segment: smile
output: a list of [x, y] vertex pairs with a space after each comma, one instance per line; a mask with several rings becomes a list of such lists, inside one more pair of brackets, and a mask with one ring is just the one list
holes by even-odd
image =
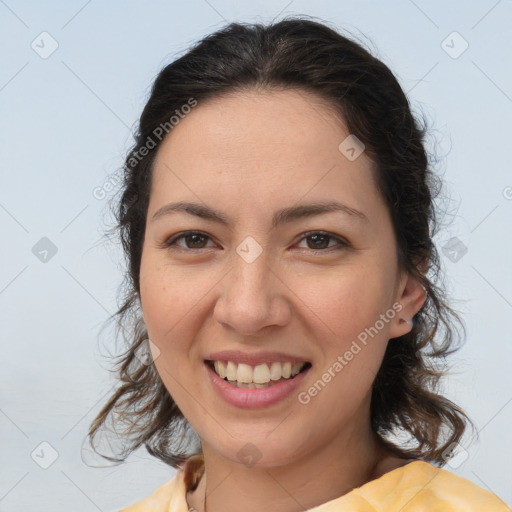
[[[278, 403], [290, 396], [308, 374], [312, 366], [310, 362], [302, 363], [295, 367], [296, 374], [292, 375], [291, 368], [288, 368], [289, 363], [279, 363], [279, 378], [275, 380], [271, 378], [265, 383], [256, 383], [252, 379], [258, 380], [258, 372], [263, 370], [257, 370], [248, 365], [241, 363], [235, 366], [236, 370], [236, 378], [230, 381], [225, 374], [223, 379], [217, 371], [223, 371], [218, 363], [216, 371], [214, 361], [206, 360], [205, 365], [208, 377], [216, 393], [227, 403], [238, 408], [251, 409], [265, 408]], [[247, 380], [250, 376], [251, 382], [238, 382], [238, 374], [241, 366], [241, 380]], [[270, 365], [264, 364], [256, 366], [267, 366], [266, 372], [270, 373], [275, 362]], [[226, 372], [231, 368], [229, 361], [222, 362]], [[274, 374], [276, 378], [278, 366], [274, 366]], [[283, 372], [285, 376], [289, 370], [290, 375], [283, 378]], [[243, 367], [249, 366], [249, 370]], [[228, 376], [233, 377], [233, 373]]]
[[312, 365], [308, 362], [297, 363], [285, 362], [283, 363], [279, 362], [265, 363], [254, 366], [242, 363], [236, 363], [232, 361], [206, 361], [219, 377], [225, 380], [233, 386], [241, 388], [256, 389], [266, 388], [274, 385], [280, 382], [291, 379]]

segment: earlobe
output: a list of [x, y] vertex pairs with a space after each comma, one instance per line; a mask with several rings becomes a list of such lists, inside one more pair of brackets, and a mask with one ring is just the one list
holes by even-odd
[[400, 318], [400, 323], [403, 323], [407, 324], [411, 329], [413, 326], [413, 320], [409, 318]]
[[405, 282], [399, 287], [397, 300], [402, 306], [399, 315], [396, 316], [389, 333], [391, 338], [399, 337], [410, 332], [413, 326], [413, 318], [425, 303], [427, 297], [427, 293], [425, 288], [418, 279], [409, 274], [406, 275]]

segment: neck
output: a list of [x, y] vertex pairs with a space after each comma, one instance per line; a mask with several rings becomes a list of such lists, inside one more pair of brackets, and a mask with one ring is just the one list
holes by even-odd
[[205, 472], [196, 490], [187, 496], [187, 501], [191, 507], [200, 512], [238, 512], [243, 502], [245, 512], [255, 512], [263, 510], [267, 512], [295, 512], [312, 508], [339, 497], [381, 475], [384, 459], [389, 469], [389, 453], [381, 446], [368, 424], [368, 429], [355, 429], [351, 432], [342, 432], [333, 439], [327, 441], [318, 449], [301, 457], [291, 457], [288, 464], [258, 465], [248, 467], [221, 456], [207, 444], [203, 442]]

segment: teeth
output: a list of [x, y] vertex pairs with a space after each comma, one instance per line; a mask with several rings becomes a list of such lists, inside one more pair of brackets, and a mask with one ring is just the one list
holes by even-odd
[[238, 367], [236, 375], [237, 376], [236, 380], [239, 382], [244, 383], [248, 383], [253, 382], [253, 374], [251, 366], [250, 366], [246, 364], [239, 364]]
[[[253, 372], [252, 381], [257, 384], [263, 384], [267, 383], [271, 380], [271, 376], [270, 371], [267, 364], [260, 364], [255, 367]], [[250, 366], [250, 370], [252, 370]]]
[[229, 360], [226, 364], [222, 361], [214, 361], [214, 367], [216, 372], [222, 379], [227, 378], [228, 381], [236, 382], [245, 386], [238, 386], [251, 388], [256, 387], [268, 387], [265, 385], [273, 381], [277, 381], [283, 378], [287, 379], [298, 374], [307, 363], [298, 363], [284, 362], [286, 363], [275, 362], [268, 364], [261, 364], [254, 367], [243, 363], [237, 364]]
[[226, 378], [229, 380], [233, 381], [237, 380], [237, 370], [236, 365], [232, 362], [228, 362], [226, 369]]
[[214, 365], [216, 373], [222, 378], [225, 378], [226, 376], [226, 369], [223, 362], [219, 361], [215, 361]]
[[279, 380], [282, 376], [282, 366], [279, 362], [275, 362], [271, 364], [270, 373], [270, 379], [273, 380]]

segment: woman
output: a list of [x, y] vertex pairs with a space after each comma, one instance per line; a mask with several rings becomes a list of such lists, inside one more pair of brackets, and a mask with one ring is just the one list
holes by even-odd
[[428, 510], [509, 510], [497, 496], [442, 468], [457, 446], [470, 420], [460, 408], [436, 392], [444, 357], [453, 351], [458, 315], [446, 303], [442, 289], [435, 284], [441, 270], [433, 240], [436, 228], [434, 201], [437, 182], [429, 167], [423, 140], [426, 131], [411, 114], [408, 101], [391, 71], [359, 45], [324, 25], [297, 17], [266, 26], [233, 24], [203, 39], [195, 47], [160, 72], [141, 117], [135, 145], [126, 159], [124, 184], [118, 210], [118, 225], [129, 264], [127, 298], [118, 312], [129, 348], [119, 361], [122, 384], [90, 427], [91, 440], [111, 416], [127, 428], [125, 454], [144, 444], [149, 452], [179, 470], [172, 480], [124, 511], [230, 512], [241, 508], [250, 512]]

